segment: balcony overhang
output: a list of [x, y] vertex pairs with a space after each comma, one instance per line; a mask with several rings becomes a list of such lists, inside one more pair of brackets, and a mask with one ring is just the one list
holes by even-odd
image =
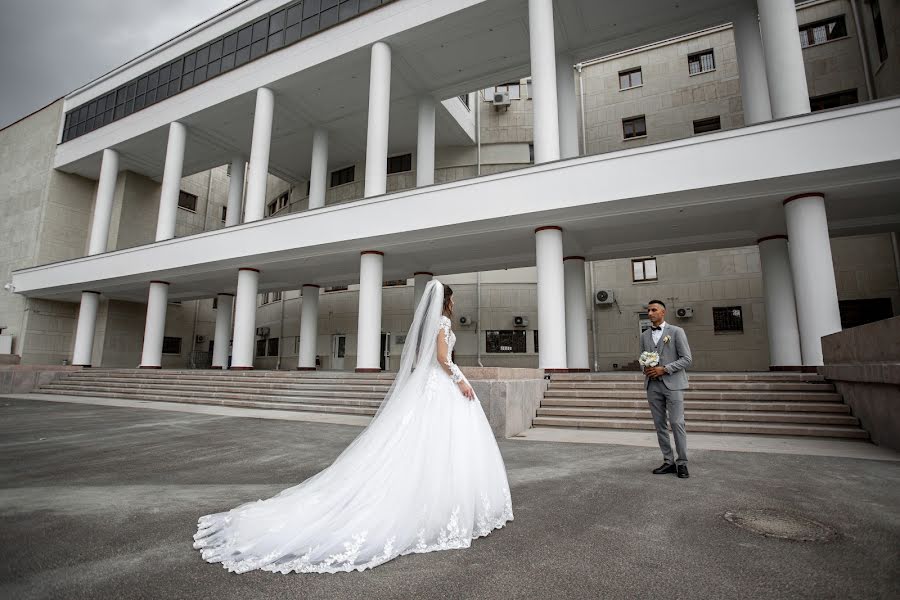
[[385, 252], [384, 279], [406, 278], [419, 269], [446, 274], [534, 265], [534, 227], [561, 225], [567, 253], [583, 255], [592, 260], [752, 245], [762, 236], [785, 232], [782, 199], [803, 192], [824, 192], [832, 236], [896, 230], [900, 224], [900, 145], [884, 132], [900, 130], [900, 99], [892, 99], [618, 152], [539, 165], [512, 172], [416, 189], [74, 260], [15, 271], [11, 276], [16, 292], [35, 298], [76, 301], [82, 290], [93, 290], [121, 300], [145, 301], [148, 280], [170, 281], [170, 299], [196, 299], [235, 289], [238, 267], [260, 268], [260, 290], [297, 289], [301, 284], [342, 285], [358, 281], [359, 251], [373, 249]]

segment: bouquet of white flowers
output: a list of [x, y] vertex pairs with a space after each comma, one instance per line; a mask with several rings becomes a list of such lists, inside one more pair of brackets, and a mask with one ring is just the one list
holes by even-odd
[[659, 357], [658, 353], [654, 352], [642, 352], [639, 358], [639, 363], [643, 368], [652, 367], [656, 367], [659, 363]]

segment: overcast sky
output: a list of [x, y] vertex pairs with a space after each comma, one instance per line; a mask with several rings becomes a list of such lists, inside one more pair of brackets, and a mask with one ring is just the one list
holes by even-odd
[[10, 124], [231, 6], [238, 4], [240, 0], [0, 0], [0, 128]]

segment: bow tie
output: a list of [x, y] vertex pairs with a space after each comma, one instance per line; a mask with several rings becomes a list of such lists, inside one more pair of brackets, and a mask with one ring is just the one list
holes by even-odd
[[657, 327], [651, 326], [650, 330], [651, 329], [653, 331], [661, 331], [662, 327]]

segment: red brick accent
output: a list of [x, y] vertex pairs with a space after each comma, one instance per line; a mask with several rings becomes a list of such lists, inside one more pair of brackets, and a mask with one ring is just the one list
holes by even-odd
[[824, 193], [818, 192], [807, 193], [794, 195], [788, 198], [783, 201], [783, 205], [785, 205], [792, 201], [803, 198], [810, 197], [820, 197], [824, 199], [825, 197]]

